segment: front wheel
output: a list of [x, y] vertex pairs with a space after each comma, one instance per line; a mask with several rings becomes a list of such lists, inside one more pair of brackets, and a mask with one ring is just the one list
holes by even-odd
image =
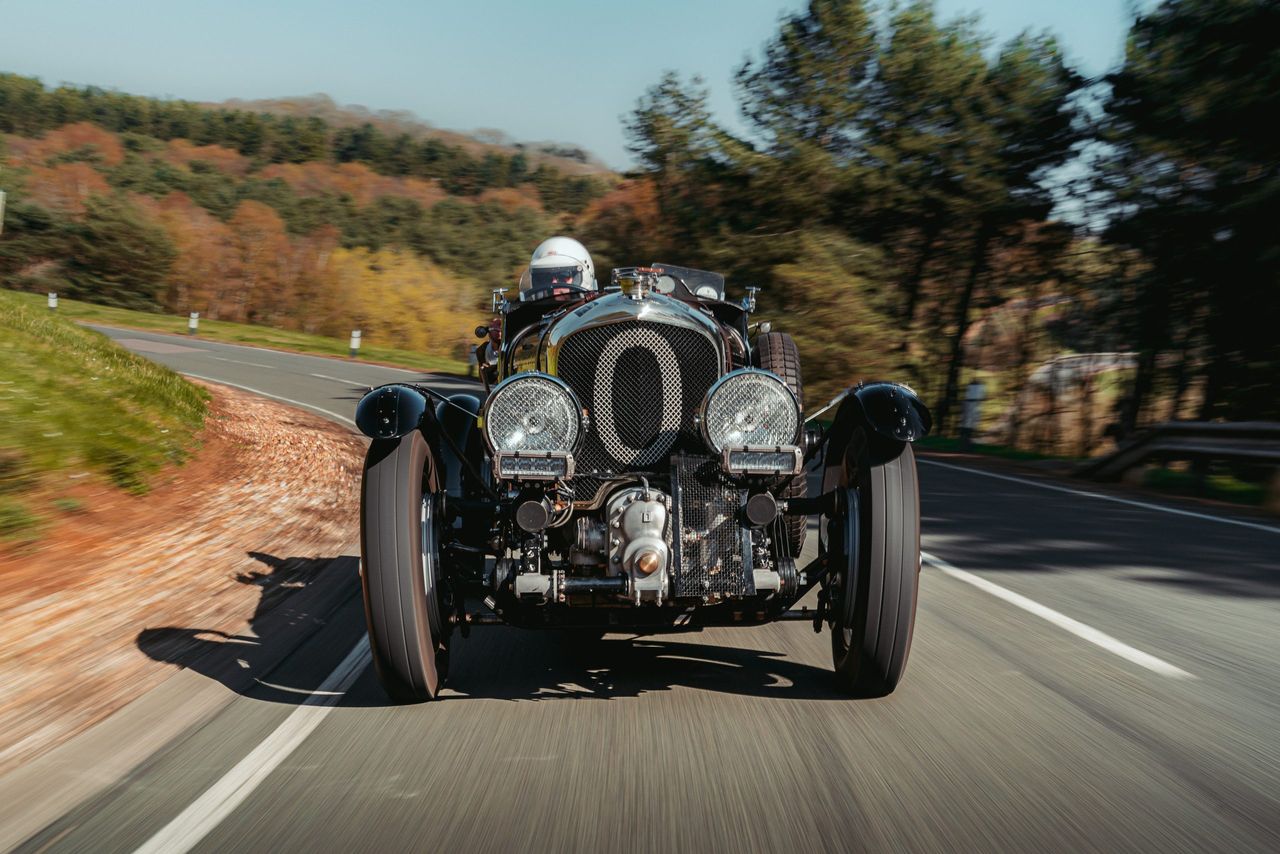
[[391, 698], [399, 702], [420, 702], [437, 697], [447, 677], [449, 644], [448, 597], [440, 566], [440, 495], [430, 488], [432, 459], [425, 438], [416, 430], [398, 440], [374, 441], [367, 456], [362, 487], [361, 526], [361, 578], [372, 657], [380, 683]]
[[832, 633], [833, 663], [840, 685], [858, 697], [886, 696], [896, 688], [905, 670], [913, 634], [917, 602], [920, 561], [919, 539], [920, 535], [919, 491], [914, 454], [908, 444], [893, 459], [871, 465], [864, 442], [853, 442], [844, 479], [839, 510], [827, 521], [829, 554], [836, 582], [832, 603], [835, 618]]

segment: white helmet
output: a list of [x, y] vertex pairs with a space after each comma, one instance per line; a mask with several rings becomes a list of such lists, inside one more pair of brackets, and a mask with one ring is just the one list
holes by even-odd
[[568, 237], [556, 236], [543, 241], [533, 252], [529, 267], [521, 278], [520, 287], [521, 299], [535, 298], [558, 291], [596, 291], [597, 287], [592, 259], [585, 247], [578, 241]]

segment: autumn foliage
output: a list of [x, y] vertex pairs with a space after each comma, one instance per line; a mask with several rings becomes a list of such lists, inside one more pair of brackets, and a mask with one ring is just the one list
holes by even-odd
[[322, 161], [264, 163], [223, 145], [115, 133], [81, 121], [35, 137], [3, 136], [4, 182], [10, 198], [7, 229], [0, 242], [0, 273], [6, 286], [49, 289], [95, 301], [181, 313], [197, 311], [206, 319], [254, 323], [338, 337], [360, 327], [368, 341], [455, 358], [463, 354], [490, 287], [506, 285], [522, 254], [556, 228], [534, 184], [487, 189], [466, 198], [449, 194], [437, 179], [382, 174], [364, 163]]

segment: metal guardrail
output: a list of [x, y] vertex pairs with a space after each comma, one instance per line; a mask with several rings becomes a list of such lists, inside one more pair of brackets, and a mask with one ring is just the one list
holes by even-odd
[[1240, 461], [1280, 466], [1280, 422], [1166, 422], [1139, 432], [1125, 441], [1112, 453], [1085, 463], [1075, 471], [1076, 476], [1099, 480], [1117, 480], [1131, 467], [1150, 461], [1201, 460]]

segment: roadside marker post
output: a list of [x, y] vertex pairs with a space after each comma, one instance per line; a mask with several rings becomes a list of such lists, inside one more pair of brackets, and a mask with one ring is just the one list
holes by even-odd
[[50, 292], [47, 296], [47, 302], [49, 310], [52, 311], [56, 310], [58, 306], [58, 297], [57, 293]]
[[199, 319], [199, 312], [190, 312], [188, 322], [188, 335], [197, 335]]
[[361, 341], [361, 330], [353, 330], [351, 333], [349, 349], [349, 355], [353, 358], [357, 357]]
[[967, 386], [963, 408], [960, 433], [963, 448], [968, 449], [973, 445], [973, 437], [979, 427], [982, 404], [985, 397], [985, 386], [981, 379], [974, 377]]
[[0, 189], [0, 235], [3, 234], [6, 199], [6, 192]]

